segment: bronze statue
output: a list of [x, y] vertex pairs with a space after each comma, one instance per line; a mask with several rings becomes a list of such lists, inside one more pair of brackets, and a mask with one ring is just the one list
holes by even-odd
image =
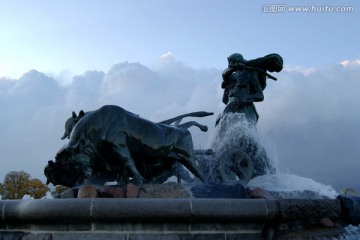
[[[56, 154], [55, 161], [49, 161], [44, 171], [47, 178], [47, 183], [59, 184], [71, 187], [80, 183], [85, 179], [104, 179], [104, 181], [118, 181], [126, 184], [131, 177], [136, 184], [149, 183], [163, 183], [170, 177], [177, 174], [178, 169], [177, 162], [182, 164], [199, 179], [204, 180], [203, 176], [197, 167], [193, 158], [193, 145], [191, 135], [187, 128], [196, 124], [192, 123], [188, 124], [169, 125], [173, 119], [166, 120], [165, 124], [152, 122], [142, 118], [118, 106], [108, 105], [94, 111], [81, 114], [80, 118], [76, 119], [77, 123], [67, 124], [69, 128], [65, 130], [66, 136], [70, 136], [70, 141]], [[201, 116], [210, 115], [211, 113], [199, 112]]]
[[223, 76], [222, 88], [224, 89], [223, 102], [227, 105], [223, 113], [230, 112], [243, 112], [249, 122], [256, 123], [259, 117], [253, 102], [259, 102], [264, 100], [264, 96], [263, 91], [266, 86], [266, 78], [269, 78], [273, 80], [277, 80], [276, 78], [267, 73], [267, 71], [274, 72], [274, 71], [278, 72], [282, 70], [283, 65], [283, 61], [280, 55], [276, 54], [270, 54], [263, 57], [247, 61], [243, 57], [240, 53], [234, 53], [228, 57], [228, 68], [223, 71], [222, 78]]
[[266, 86], [266, 78], [277, 80], [267, 72], [278, 72], [282, 70], [283, 60], [279, 54], [270, 54], [263, 57], [251, 60], [245, 60], [241, 54], [237, 53], [228, 56], [228, 68], [224, 70], [222, 86], [224, 90], [223, 101], [226, 105], [225, 109], [216, 122], [218, 133], [212, 145], [212, 150], [210, 154], [200, 153], [196, 159], [202, 170], [195, 164], [191, 133], [186, 129], [192, 126], [197, 126], [203, 131], [207, 131], [207, 127], [193, 121], [180, 124], [181, 119], [189, 116], [204, 117], [213, 113], [198, 112], [182, 115], [157, 123], [146, 120], [117, 106], [106, 106], [91, 112], [80, 111], [78, 116], [74, 111], [66, 122], [65, 129], [62, 139], [69, 138], [70, 140], [56, 155], [56, 161], [49, 161], [44, 171], [49, 183], [73, 186], [80, 183], [85, 179], [108, 181], [117, 181], [121, 183], [128, 183], [132, 177], [134, 183], [163, 183], [170, 177], [175, 175], [187, 181], [193, 180], [183, 166], [183, 165], [199, 179], [211, 182], [228, 183], [239, 181], [245, 184], [252, 178], [274, 170], [264, 149], [248, 131], [246, 125], [255, 127], [259, 116], [253, 103], [265, 100], [263, 92]]
[[[173, 118], [169, 119], [159, 122], [160, 124], [164, 124], [171, 125], [172, 123], [176, 123], [174, 125], [179, 127], [180, 128], [188, 129], [190, 127], [194, 126], [198, 127], [201, 131], [205, 132], [208, 130], [208, 126], [202, 125], [194, 121], [187, 122], [182, 124], [180, 124], [181, 120], [186, 117], [204, 117], [208, 116], [213, 115], [213, 113], [201, 111], [197, 112], [193, 112], [186, 114], [180, 115]], [[68, 118], [65, 124], [65, 131], [61, 139], [70, 138], [70, 133], [71, 135], [72, 130], [78, 121], [88, 113], [90, 112], [85, 113], [82, 109], [77, 117], [76, 113], [73, 110], [72, 115], [70, 118]]]
[[272, 173], [276, 170], [272, 165], [264, 149], [253, 134], [259, 117], [254, 102], [260, 102], [264, 100], [264, 96], [263, 91], [266, 86], [266, 79], [269, 78], [273, 80], [278, 80], [266, 71], [277, 72], [282, 71], [283, 65], [283, 60], [279, 54], [270, 54], [263, 57], [251, 60], [245, 60], [242, 55], [238, 53], [234, 53], [228, 57], [228, 67], [223, 71], [222, 78], [223, 78], [222, 87], [224, 90], [223, 101], [226, 105], [223, 112], [218, 118], [216, 122], [217, 130], [217, 136], [212, 144], [212, 148], [215, 153], [210, 160], [210, 164], [202, 162], [199, 165], [205, 165], [204, 172], [212, 171], [212, 174], [206, 176], [208, 181], [224, 183], [229, 183], [239, 181], [245, 184], [252, 178], [268, 173]]
[[61, 138], [62, 140], [66, 138], [70, 139], [70, 135], [72, 130], [78, 121], [84, 116], [85, 116], [85, 113], [82, 109], [77, 117], [76, 113], [73, 110], [72, 114], [72, 118], [71, 116], [66, 122], [65, 125], [65, 131], [62, 137]]

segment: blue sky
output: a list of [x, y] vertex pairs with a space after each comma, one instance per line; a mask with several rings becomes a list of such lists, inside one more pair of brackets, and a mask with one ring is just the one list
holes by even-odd
[[[11, 170], [24, 170], [44, 181], [43, 167], [67, 141], [60, 141], [65, 121], [73, 111], [93, 110], [105, 104], [117, 104], [150, 120], [159, 121], [187, 112], [203, 110], [216, 112], [214, 116], [200, 121], [210, 126], [210, 132], [205, 134], [192, 130], [195, 148], [205, 148], [211, 135], [216, 117], [226, 107], [222, 102], [221, 73], [227, 66], [227, 57], [234, 52], [242, 53], [246, 59], [261, 57], [270, 53], [278, 53], [284, 58], [285, 68], [281, 73], [274, 73], [278, 81], [268, 81], [264, 102], [256, 104], [260, 115], [258, 130], [271, 157], [278, 162], [281, 171], [309, 177], [338, 189], [342, 186], [353, 187], [359, 190], [360, 149], [358, 145], [360, 141], [360, 119], [358, 91], [360, 87], [360, 29], [358, 25], [360, 17], [360, 3], [356, 1], [296, 1], [184, 0], [135, 0], [131, 1], [113, 0], [64, 0], [60, 1], [38, 0], [26, 1], [0, 1], [0, 124], [0, 153], [0, 179]], [[346, 6], [354, 7], [354, 11], [345, 13], [325, 12], [291, 12], [287, 9], [292, 6], [317, 7], [327, 6], [331, 7]], [[265, 13], [261, 10], [274, 5], [286, 5], [283, 13]]]
[[355, 1], [286, 1], [284, 6], [354, 6], [355, 11], [351, 13], [293, 13], [286, 11], [282, 13], [262, 13], [263, 6], [285, 3], [281, 1], [236, 1], [230, 0], [225, 2], [217, 0], [179, 1], [156, 0], [152, 1], [137, 0], [133, 1], [100, 1], [96, 0], [78, 1], [16, 1], [1, 1], [0, 6], [1, 10], [0, 23], [1, 34], [0, 43], [0, 76], [19, 76], [32, 68], [40, 71], [58, 73], [62, 71], [68, 71], [79, 74], [87, 70], [108, 70], [112, 64], [123, 61], [140, 62], [146, 65], [153, 65], [161, 54], [170, 52], [179, 60], [195, 68], [207, 67], [224, 68], [226, 64], [226, 57], [235, 51], [240, 52], [247, 58], [255, 58], [273, 52], [281, 53], [289, 66], [319, 67], [331, 63], [337, 63], [346, 59], [353, 60], [360, 58], [358, 43], [360, 39], [357, 23], [359, 18], [359, 3]]

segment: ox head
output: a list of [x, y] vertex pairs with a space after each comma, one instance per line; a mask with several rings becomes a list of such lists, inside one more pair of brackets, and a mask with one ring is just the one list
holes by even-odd
[[66, 121], [65, 126], [65, 131], [62, 137], [61, 138], [62, 140], [66, 138], [70, 138], [70, 135], [72, 130], [76, 124], [85, 114], [83, 110], [82, 109], [79, 113], [79, 115], [78, 117], [74, 111], [72, 112], [72, 116]]
[[81, 179], [77, 173], [66, 167], [60, 163], [58, 162], [54, 162], [50, 159], [44, 169], [44, 173], [47, 178], [47, 180], [46, 184], [52, 183], [54, 186], [57, 185], [61, 185], [65, 186], [72, 187], [80, 183]]
[[68, 144], [59, 150], [55, 157], [55, 161], [49, 161], [44, 170], [44, 174], [46, 175], [48, 183], [52, 183], [55, 185], [73, 186], [81, 182], [80, 180], [91, 177], [93, 172], [92, 167], [92, 158], [88, 156], [93, 152], [91, 151], [92, 147], [90, 145], [86, 145], [86, 140], [80, 140], [74, 145], [69, 146]]
[[77, 147], [70, 147], [66, 145], [58, 151], [55, 158], [55, 162], [51, 160], [47, 164], [44, 169], [44, 173], [47, 178], [46, 184], [52, 183], [54, 185], [62, 185], [70, 187], [79, 184], [82, 179], [82, 174], [78, 172], [79, 167], [76, 161], [76, 157], [79, 151]]

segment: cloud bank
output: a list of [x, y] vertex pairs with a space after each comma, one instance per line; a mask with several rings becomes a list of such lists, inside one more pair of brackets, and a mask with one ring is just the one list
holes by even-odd
[[[52, 77], [33, 70], [26, 73], [18, 79], [0, 79], [0, 131], [2, 135], [0, 142], [1, 163], [0, 177], [4, 177], [7, 172], [23, 170], [44, 181], [43, 167], [67, 141], [59, 140], [63, 133], [65, 120], [70, 116], [72, 111], [88, 111], [96, 109], [105, 104], [113, 104], [118, 105], [143, 117], [155, 121], [159, 121], [189, 112], [202, 110], [215, 112], [214, 116], [198, 120], [201, 124], [206, 124], [211, 128], [207, 134], [195, 129], [190, 129], [193, 135], [195, 148], [205, 148], [212, 132], [216, 117], [223, 110], [221, 82], [221, 69], [194, 69], [174, 59], [170, 53], [163, 55], [155, 65], [150, 68], [139, 63], [125, 62], [113, 65], [107, 72], [89, 71], [81, 75], [73, 77], [71, 83], [63, 84], [65, 80], [60, 77]], [[285, 70], [276, 76], [280, 79], [276, 82], [269, 80], [265, 95], [265, 101], [256, 105], [260, 115], [258, 130], [263, 142], [271, 157], [277, 160], [281, 171], [311, 178], [339, 189], [340, 185], [360, 189], [360, 183], [357, 171], [360, 167], [359, 131], [360, 111], [357, 111], [360, 101], [357, 95], [360, 88], [360, 65], [350, 61], [304, 72], [296, 70]]]
[[336, 189], [347, 186], [355, 187], [360, 190], [360, 179], [359, 175], [360, 165], [360, 150], [358, 146], [360, 142], [360, 114], [359, 107], [360, 101], [358, 97], [360, 86], [360, 65], [350, 64], [351, 65], [332, 64], [307, 75], [292, 71], [285, 71], [279, 74], [279, 82], [270, 85], [265, 100], [258, 109], [261, 116], [259, 127], [259, 131], [276, 150], [280, 169], [284, 172], [295, 173], [301, 176], [310, 177], [318, 181], [331, 185]]

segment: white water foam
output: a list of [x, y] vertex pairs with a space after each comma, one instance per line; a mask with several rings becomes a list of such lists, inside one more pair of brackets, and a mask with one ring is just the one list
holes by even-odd
[[[255, 125], [247, 120], [244, 113], [229, 113], [223, 115], [209, 142], [210, 146], [215, 152], [215, 154], [230, 148], [237, 147], [240, 141], [247, 143], [252, 143], [254, 142], [259, 143], [260, 146], [263, 145]], [[317, 182], [309, 178], [300, 177], [292, 174], [282, 174], [276, 169], [275, 174], [270, 174], [256, 177], [249, 182], [247, 186], [251, 189], [258, 187], [273, 192], [285, 192], [290, 193], [295, 192], [299, 193], [300, 192], [310, 191], [318, 194], [322, 196], [334, 199], [339, 195], [332, 187]], [[270, 159], [270, 163], [275, 169], [277, 164], [275, 166], [273, 159]]]
[[329, 198], [334, 199], [339, 195], [331, 186], [322, 184], [317, 182], [310, 178], [306, 178], [291, 174], [283, 174], [277, 173], [279, 174], [270, 174], [256, 177], [249, 182], [247, 186], [251, 189], [258, 187], [272, 192], [287, 192], [289, 193], [294, 192], [298, 192], [311, 191], [317, 193], [321, 196], [324, 196]]
[[54, 198], [51, 193], [50, 191], [46, 192], [46, 195], [40, 199], [54, 199]]
[[22, 198], [22, 200], [32, 200], [35, 198], [31, 197], [31, 195], [25, 194]]
[[218, 151], [221, 149], [225, 149], [232, 146], [237, 146], [239, 137], [243, 137], [245, 136], [249, 138], [259, 140], [258, 135], [256, 131], [256, 126], [248, 122], [244, 113], [227, 113], [221, 117], [221, 119], [214, 132], [211, 136], [209, 140], [208, 147], [213, 148], [214, 151]]

